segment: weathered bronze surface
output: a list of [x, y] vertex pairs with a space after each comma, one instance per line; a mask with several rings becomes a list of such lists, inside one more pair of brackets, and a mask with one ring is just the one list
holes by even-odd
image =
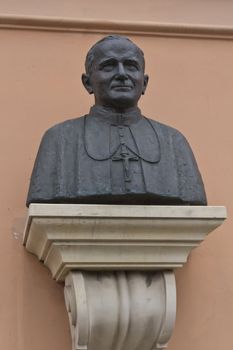
[[144, 73], [145, 65], [143, 52], [132, 42], [127, 38], [119, 36], [109, 36], [96, 43], [87, 54], [86, 63], [86, 73], [82, 75], [82, 81], [89, 94], [94, 94], [95, 102], [88, 115], [56, 125], [48, 130], [43, 137], [34, 166], [27, 201], [27, 205], [34, 202], [49, 203], [82, 203], [180, 205], [184, 204], [199, 205], [206, 205], [206, 198], [203, 183], [194, 157], [189, 145], [183, 135], [175, 129], [143, 116], [137, 105], [141, 95], [145, 93], [149, 77]]

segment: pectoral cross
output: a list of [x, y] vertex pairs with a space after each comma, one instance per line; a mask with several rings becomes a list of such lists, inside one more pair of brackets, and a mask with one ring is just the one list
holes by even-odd
[[131, 155], [130, 154], [127, 148], [124, 144], [121, 144], [121, 147], [120, 154], [113, 157], [112, 158], [113, 161], [123, 161], [124, 174], [124, 178], [125, 182], [131, 182], [130, 165], [130, 161], [138, 161], [139, 158], [137, 156]]

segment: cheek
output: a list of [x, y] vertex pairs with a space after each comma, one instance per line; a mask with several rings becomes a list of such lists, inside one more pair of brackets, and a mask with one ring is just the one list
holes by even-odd
[[138, 92], [142, 91], [144, 88], [144, 83], [140, 80], [136, 81], [135, 82], [135, 90]]
[[135, 73], [132, 77], [131, 75], [131, 79], [134, 81], [135, 85], [139, 86], [139, 87], [144, 85], [144, 78], [140, 75], [142, 74], [137, 74]]
[[97, 82], [99, 83], [97, 84], [99, 89], [102, 90], [106, 91], [110, 90], [111, 83], [111, 79], [110, 79], [106, 77], [106, 79], [103, 79], [103, 78]]

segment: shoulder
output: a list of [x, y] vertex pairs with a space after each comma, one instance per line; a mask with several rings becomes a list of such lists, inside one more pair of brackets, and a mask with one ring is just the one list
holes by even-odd
[[81, 128], [82, 128], [84, 117], [83, 115], [82, 117], [66, 120], [66, 121], [56, 124], [48, 129], [44, 134], [42, 140], [53, 139], [57, 139], [55, 138], [60, 137], [64, 134], [68, 134], [71, 132], [73, 132]]
[[84, 116], [76, 118], [67, 120], [63, 122], [56, 124], [48, 129], [45, 134], [54, 134], [59, 133], [63, 131], [73, 129], [74, 127], [78, 127], [82, 125], [83, 123]]
[[173, 127], [162, 123], [152, 119], [145, 117], [149, 122], [155, 129], [159, 129], [161, 133], [167, 136], [169, 136], [171, 137], [175, 140], [183, 140], [184, 142], [188, 142], [187, 141], [185, 137], [180, 131]]

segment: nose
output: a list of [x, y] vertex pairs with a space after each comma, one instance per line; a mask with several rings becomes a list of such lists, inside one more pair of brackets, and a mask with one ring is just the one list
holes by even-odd
[[117, 74], [116, 78], [120, 79], [124, 79], [123, 80], [128, 78], [126, 73], [124, 65], [120, 62], [119, 61], [117, 68]]

